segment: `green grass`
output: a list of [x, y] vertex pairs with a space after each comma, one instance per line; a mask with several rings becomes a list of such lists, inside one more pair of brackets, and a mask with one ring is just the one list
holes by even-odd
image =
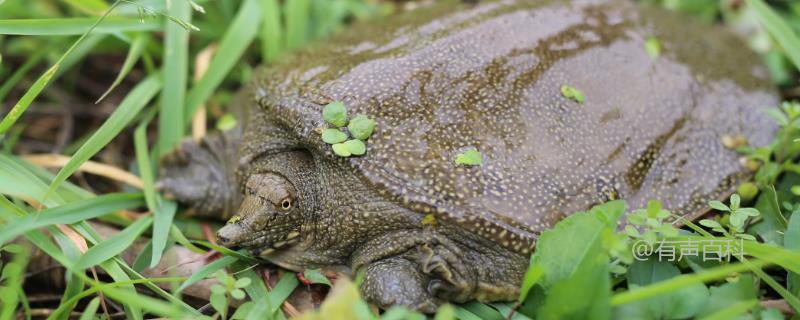
[[[192, 119], [202, 104], [224, 105], [245, 79], [252, 65], [267, 63], [315, 38], [346, 27], [346, 19], [378, 15], [384, 7], [371, 1], [353, 0], [129, 1], [91, 0], [34, 1], [0, 0], [0, 102], [15, 98], [13, 108], [0, 122], [5, 151], [0, 157], [0, 253], [11, 257], [0, 269], [0, 320], [32, 314], [22, 283], [30, 248], [8, 243], [20, 235], [69, 271], [68, 284], [52, 319], [66, 319], [71, 312], [83, 312], [81, 319], [96, 319], [104, 314], [99, 294], [123, 307], [126, 318], [173, 317], [202, 318], [201, 311], [181, 300], [181, 291], [201, 280], [214, 277], [230, 284], [213, 297], [208, 309], [220, 315], [234, 315], [228, 301], [236, 300], [236, 289], [247, 294], [238, 316], [248, 319], [284, 319], [281, 306], [299, 283], [293, 273], [284, 271], [271, 291], [253, 269], [253, 257], [186, 237], [190, 229], [177, 227], [180, 219], [176, 203], [163, 198], [153, 188], [158, 169], [157, 158], [186, 136]], [[800, 310], [800, 214], [800, 165], [795, 160], [800, 153], [795, 140], [800, 138], [800, 105], [788, 103], [772, 113], [783, 126], [773, 146], [757, 150], [741, 150], [761, 164], [755, 180], [761, 192], [755, 199], [743, 201], [761, 212], [740, 232], [729, 217], [737, 214], [734, 204], [718, 223], [726, 235], [710, 232], [690, 222], [681, 235], [671, 234], [669, 225], [660, 220], [644, 234], [617, 232], [612, 225], [622, 216], [623, 202], [613, 202], [573, 216], [542, 236], [523, 283], [523, 291], [518, 303], [471, 303], [441, 308], [435, 319], [612, 318], [630, 314], [653, 318], [692, 317], [721, 320], [745, 314], [752, 319], [769, 319], [776, 312], [760, 307], [759, 299], [783, 299], [796, 313]], [[49, 86], [68, 86], [79, 76], [81, 64], [95, 53], [116, 55], [123, 61], [115, 77], [109, 79], [106, 91], [91, 100], [117, 101], [115, 110], [101, 126], [66, 150], [71, 159], [55, 176], [9, 153], [25, 123], [19, 121], [35, 101], [46, 100]], [[723, 10], [719, 1], [683, 0], [652, 0], [645, 1], [692, 13], [709, 22], [758, 27], [753, 37], [767, 40], [759, 48], [776, 82], [786, 87], [795, 86], [800, 62], [800, 4], [780, 1], [745, 0], [751, 15], [746, 20]], [[748, 260], [704, 264], [634, 261], [624, 254], [636, 240], [652, 236], [660, 239], [705, 241], [727, 237], [759, 236], [763, 243], [745, 241]], [[133, 132], [134, 171], [141, 177], [144, 189], [97, 195], [70, 182], [79, 167], [128, 132]], [[146, 278], [138, 271], [159, 264], [166, 249], [176, 243], [198, 252], [218, 251], [223, 255], [188, 277]], [[377, 318], [359, 297], [353, 283], [329, 296], [321, 310], [346, 310], [355, 318]], [[193, 82], [194, 56], [214, 42], [219, 46], [204, 75]], [[119, 254], [144, 234], [153, 237], [133, 266], [120, 259]], [[122, 232], [104, 240], [88, 221], [94, 219], [121, 224]], [[386, 319], [425, 319], [421, 314], [394, 307], [381, 315]], [[119, 211], [145, 206], [151, 212], [136, 219], [120, 218]], [[99, 269], [114, 281], [102, 283], [86, 273], [92, 268]], [[8, 57], [27, 57], [12, 69]], [[654, 205], [640, 214], [655, 216], [659, 211]], [[173, 283], [173, 291], [162, 290], [156, 283]], [[581, 238], [564, 241], [571, 234]], [[148, 296], [136, 288], [152, 291]], [[89, 249], [82, 254], [83, 241]]]

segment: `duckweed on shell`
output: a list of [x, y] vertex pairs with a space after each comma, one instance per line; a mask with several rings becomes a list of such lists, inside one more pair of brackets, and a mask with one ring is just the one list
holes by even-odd
[[335, 101], [326, 105], [323, 109], [323, 119], [337, 127], [342, 127], [347, 125], [347, 112], [346, 107], [344, 103], [340, 101]]
[[366, 146], [363, 141], [354, 139], [352, 139], [345, 142], [344, 141], [344, 145], [348, 148], [347, 149], [350, 153], [350, 154], [358, 156], [363, 155], [365, 154], [366, 150]]
[[470, 149], [463, 152], [457, 155], [455, 161], [456, 165], [479, 166], [482, 162], [482, 156], [480, 152], [474, 149]]
[[373, 131], [375, 126], [375, 121], [362, 114], [359, 114], [350, 121], [348, 128], [352, 137], [361, 140], [365, 140], [369, 138]]
[[347, 140], [347, 135], [343, 132], [341, 130], [332, 128], [328, 128], [323, 131], [321, 135], [323, 141], [328, 144], [334, 144], [341, 143]]
[[579, 103], [583, 103], [585, 99], [583, 93], [579, 90], [575, 88], [568, 85], [562, 85], [560, 89], [563, 96], [567, 98], [571, 99]]
[[656, 38], [655, 37], [651, 37], [646, 40], [645, 45], [645, 49], [648, 54], [649, 55], [653, 58], [657, 58], [660, 55], [661, 51], [661, 45], [660, 41]]
[[240, 219], [241, 221], [241, 216], [232, 216], [227, 222], [227, 224], [232, 224], [238, 222]]
[[332, 145], [332, 149], [334, 153], [338, 156], [343, 157], [347, 157], [351, 156], [351, 153], [348, 147], [345, 143], [340, 143]]

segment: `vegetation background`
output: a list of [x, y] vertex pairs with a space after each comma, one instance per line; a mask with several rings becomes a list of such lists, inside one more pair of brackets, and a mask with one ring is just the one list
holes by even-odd
[[[425, 3], [370, 0], [38, 0], [0, 0], [0, 101], [2, 105], [0, 169], [0, 311], [0, 319], [65, 318], [151, 318], [282, 319], [288, 317], [358, 319], [421, 319], [425, 316], [397, 307], [380, 313], [360, 299], [355, 284], [341, 277], [323, 302], [331, 281], [317, 269], [305, 272], [302, 284], [294, 273], [257, 267], [253, 257], [214, 246], [212, 232], [216, 223], [183, 218], [174, 202], [163, 199], [153, 188], [159, 157], [186, 136], [202, 137], [207, 127], [225, 130], [236, 124], [225, 109], [233, 94], [248, 80], [256, 65], [269, 63], [295, 48], [362, 20], [391, 14]], [[616, 232], [612, 225], [626, 210], [623, 202], [613, 202], [570, 217], [542, 237], [523, 284], [523, 294], [517, 303], [445, 305], [435, 319], [621, 318], [650, 319], [708, 318], [777, 319], [800, 317], [800, 214], [800, 165], [796, 162], [800, 147], [800, 105], [791, 101], [799, 97], [798, 72], [800, 65], [800, 2], [792, 0], [642, 0], [646, 3], [683, 11], [710, 24], [723, 24], [742, 34], [763, 59], [787, 101], [771, 113], [783, 127], [772, 145], [757, 150], [740, 145], [744, 163], [756, 171], [755, 181], [743, 184], [727, 204], [714, 202], [715, 215], [679, 230], [665, 222], [670, 215], [655, 201], [642, 210], [628, 209], [628, 222], [642, 229]], [[743, 239], [747, 258], [711, 262], [688, 259], [676, 263], [633, 260], [629, 252], [637, 240], [652, 244], [664, 240]], [[154, 275], [146, 269], [170, 263], [166, 251], [181, 247], [201, 265], [189, 275]], [[205, 300], [189, 293], [192, 284], [205, 284]], [[109, 235], [97, 221], [123, 229]], [[300, 312], [322, 303], [317, 311]]]

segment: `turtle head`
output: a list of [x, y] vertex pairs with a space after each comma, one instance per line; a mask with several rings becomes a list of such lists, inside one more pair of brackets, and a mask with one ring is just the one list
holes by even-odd
[[315, 207], [314, 184], [316, 175], [313, 169], [311, 157], [307, 152], [294, 151], [273, 155], [253, 165], [242, 179], [243, 201], [237, 213], [217, 234], [220, 244], [227, 247], [243, 247], [252, 250], [254, 254], [267, 258], [274, 253], [291, 248], [305, 238], [304, 234], [309, 232], [308, 224]]

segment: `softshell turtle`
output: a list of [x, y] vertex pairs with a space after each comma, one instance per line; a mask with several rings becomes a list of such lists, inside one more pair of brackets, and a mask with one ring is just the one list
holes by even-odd
[[[199, 143], [188, 141], [165, 159], [160, 187], [190, 207], [195, 214], [234, 216], [217, 234], [222, 245], [248, 248], [264, 259], [291, 270], [322, 267], [364, 273], [361, 291], [367, 299], [383, 307], [399, 303], [429, 312], [443, 302], [514, 300], [538, 234], [567, 215], [616, 198], [626, 199], [631, 207], [641, 207], [650, 199], [660, 199], [666, 208], [690, 218], [702, 214], [705, 202], [726, 196], [751, 173], [739, 163], [740, 155], [722, 143], [724, 137], [743, 137], [754, 147], [769, 143], [777, 127], [762, 111], [780, 101], [757, 56], [728, 31], [699, 24], [679, 14], [620, 0], [553, 1], [521, 0], [476, 3], [444, 2], [375, 22], [357, 24], [338, 36], [319, 42], [258, 70], [250, 87], [233, 104], [241, 111], [238, 129], [210, 135]], [[377, 122], [364, 156], [340, 158], [321, 138], [320, 131], [329, 126], [322, 117], [323, 106], [334, 100], [345, 102], [349, 115], [364, 114]], [[456, 165], [454, 158], [469, 149], [480, 151], [480, 166]], [[582, 98], [561, 91], [575, 88]]]

